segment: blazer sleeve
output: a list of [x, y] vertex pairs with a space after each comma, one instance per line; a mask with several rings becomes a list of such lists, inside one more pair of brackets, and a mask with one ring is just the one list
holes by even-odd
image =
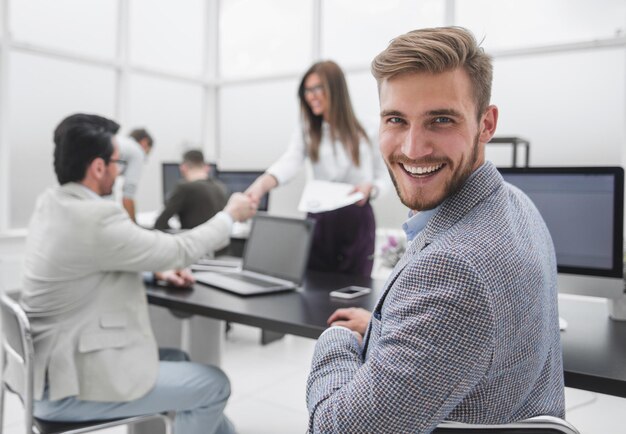
[[429, 432], [450, 413], [483, 377], [490, 367], [493, 344], [493, 312], [483, 284], [478, 275], [466, 261], [448, 254], [431, 257], [430, 266], [410, 264], [400, 274], [387, 295], [382, 310], [373, 311], [369, 334], [377, 335], [377, 340], [368, 351], [364, 361], [358, 361], [345, 338], [334, 333], [325, 334], [317, 342], [307, 386], [307, 403], [310, 415], [308, 431], [317, 433], [372, 432]]
[[227, 219], [217, 215], [208, 221], [191, 230], [178, 234], [169, 234], [158, 231], [144, 229], [133, 223], [124, 211], [118, 208], [113, 210], [109, 208], [109, 212], [101, 218], [95, 231], [93, 251], [96, 251], [96, 261], [101, 271], [127, 271], [131, 272], [152, 271], [159, 271], [176, 268], [182, 268], [188, 266], [206, 253], [217, 250], [228, 244], [230, 233], [230, 226]]

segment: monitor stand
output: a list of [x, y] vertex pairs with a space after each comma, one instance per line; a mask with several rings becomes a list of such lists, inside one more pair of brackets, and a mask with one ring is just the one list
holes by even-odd
[[623, 278], [612, 278], [592, 276], [587, 276], [559, 273], [557, 280], [559, 293], [574, 294], [578, 295], [598, 297], [608, 299], [609, 312], [608, 313], [611, 319], [619, 321], [626, 321], [626, 305], [625, 282]]
[[611, 319], [619, 321], [626, 321], [626, 294], [623, 294], [620, 298], [614, 299], [609, 299], [609, 315]]

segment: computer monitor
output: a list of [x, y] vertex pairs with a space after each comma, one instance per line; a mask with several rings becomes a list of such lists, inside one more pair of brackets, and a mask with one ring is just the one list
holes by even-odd
[[505, 180], [523, 191], [533, 202], [541, 214], [549, 230], [555, 247], [559, 277], [559, 291], [578, 294], [614, 298], [619, 298], [624, 294], [623, 266], [624, 170], [620, 167], [533, 167], [529, 168], [498, 168]]
[[[216, 179], [225, 184], [231, 194], [235, 192], [243, 192], [260, 176], [265, 172], [261, 171], [230, 171], [218, 170], [217, 173]], [[267, 211], [269, 204], [269, 193], [262, 197], [258, 207], [258, 211]]]
[[[162, 183], [163, 201], [165, 202], [174, 189], [177, 183], [182, 179], [182, 175], [179, 167], [181, 163], [167, 162], [163, 162], [162, 165]], [[217, 165], [214, 163], [207, 163], [210, 168], [210, 172], [209, 177], [214, 178], [217, 171]]]

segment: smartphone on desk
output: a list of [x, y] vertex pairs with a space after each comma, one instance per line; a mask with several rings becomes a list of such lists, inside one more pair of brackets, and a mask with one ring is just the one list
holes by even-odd
[[335, 298], [350, 299], [356, 298], [367, 294], [371, 292], [371, 289], [367, 287], [355, 286], [349, 286], [330, 292], [330, 296]]

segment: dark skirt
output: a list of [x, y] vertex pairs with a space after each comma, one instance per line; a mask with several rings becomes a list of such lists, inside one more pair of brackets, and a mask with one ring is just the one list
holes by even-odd
[[320, 213], [309, 213], [308, 217], [315, 221], [315, 226], [311, 253], [308, 266], [309, 270], [346, 273], [370, 277], [372, 271], [375, 245], [375, 231], [376, 227], [374, 215], [371, 205], [368, 203], [363, 206], [359, 206], [355, 204], [332, 211]]

